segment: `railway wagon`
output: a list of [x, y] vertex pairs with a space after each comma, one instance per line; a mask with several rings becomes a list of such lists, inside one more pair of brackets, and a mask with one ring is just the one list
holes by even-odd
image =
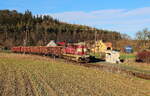
[[11, 51], [17, 53], [21, 52], [21, 46], [16, 46], [18, 47], [13, 47], [12, 46]]
[[47, 46], [49, 47], [45, 46], [36, 47], [38, 48], [38, 51], [36, 53], [43, 55], [47, 55], [56, 56], [61, 56], [62, 54], [62, 48], [64, 47], [60, 46]]
[[81, 45], [70, 45], [66, 46], [20, 46], [11, 48], [12, 52], [25, 53], [31, 54], [46, 55], [55, 56], [70, 60], [72, 60], [78, 62], [88, 62], [90, 61], [90, 57], [87, 52], [87, 48], [85, 46]]
[[22, 45], [21, 50], [21, 52], [24, 53], [30, 53], [30, 47], [23, 47]]
[[48, 48], [44, 46], [41, 46], [37, 48], [39, 49], [38, 53], [40, 54], [47, 55], [49, 52]]
[[63, 51], [62, 52], [63, 46], [54, 46], [56, 47], [53, 46], [51, 47], [47, 47], [48, 53], [50, 55], [55, 56], [62, 57]]
[[19, 47], [15, 47], [11, 48], [12, 52], [25, 53], [37, 54], [46, 55], [54, 55], [58, 56], [58, 55], [62, 54], [62, 46], [51, 47], [41, 46], [29, 46], [31, 47], [27, 46], [17, 46]]

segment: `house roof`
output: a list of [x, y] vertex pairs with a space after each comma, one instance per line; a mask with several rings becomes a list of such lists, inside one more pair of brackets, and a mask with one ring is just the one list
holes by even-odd
[[53, 41], [55, 40], [51, 40], [47, 45], [48, 46], [57, 46], [57, 44]]
[[67, 43], [63, 42], [57, 42], [58, 45], [65, 45]]

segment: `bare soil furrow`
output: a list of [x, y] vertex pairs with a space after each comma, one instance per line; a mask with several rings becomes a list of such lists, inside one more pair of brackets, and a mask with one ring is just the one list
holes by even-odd
[[22, 73], [22, 74], [24, 81], [25, 87], [24, 85], [25, 89], [25, 95], [28, 96], [36, 96], [35, 91], [34, 93], [34, 88], [33, 87], [29, 77], [27, 74], [28, 73], [23, 72], [25, 73]]
[[47, 85], [49, 84], [44, 80], [42, 75], [39, 73], [39, 78], [42, 83], [43, 83], [44, 87], [45, 88], [46, 88], [48, 93], [49, 93], [50, 96], [57, 96], [56, 92], [53, 90], [54, 89], [49, 86], [51, 85]]
[[8, 74], [7, 69], [4, 62], [2, 60], [0, 66], [1, 70], [0, 71], [1, 71], [0, 84], [0, 96], [4, 96], [5, 92], [5, 90], [7, 82], [6, 83], [8, 76]]
[[1, 76], [0, 81], [0, 96], [2, 96], [2, 95], [4, 91], [4, 86], [5, 80], [5, 76]]
[[[121, 69], [115, 66], [110, 66], [111, 64], [107, 66], [107, 64], [94, 64], [90, 63], [90, 64], [86, 63], [82, 64], [71, 62], [65, 62], [65, 60], [58, 59], [52, 60], [54, 59], [47, 59], [46, 57], [25, 55], [7, 54], [0, 57], [0, 96], [149, 96], [150, 83], [148, 80], [136, 78], [134, 73], [130, 72], [130, 70]], [[90, 68], [85, 68], [85, 67], [89, 67]], [[100, 70], [105, 70], [103, 71]]]
[[44, 80], [42, 75], [41, 75], [39, 72], [37, 76], [36, 74], [37, 81], [36, 79], [37, 84], [39, 84], [39, 85], [41, 88], [40, 87], [41, 91], [40, 89], [41, 93], [48, 95], [46, 96], [58, 96], [54, 90], [53, 91], [53, 87], [52, 89], [49, 84]]
[[24, 89], [25, 91], [24, 80], [21, 74], [20, 75], [20, 71], [17, 70], [14, 72], [15, 76], [14, 82], [15, 90], [14, 94], [17, 96], [25, 96], [25, 92]]

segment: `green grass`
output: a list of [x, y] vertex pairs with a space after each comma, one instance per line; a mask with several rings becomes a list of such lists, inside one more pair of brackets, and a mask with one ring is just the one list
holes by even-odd
[[0, 50], [1, 53], [11, 53], [11, 50]]
[[[127, 64], [123, 63], [125, 64], [115, 64], [116, 66], [121, 68], [124, 69], [130, 70], [134, 72], [137, 72], [146, 74], [150, 74], [150, 66], [147, 66], [147, 69], [141, 68], [145, 66], [140, 65], [142, 66], [140, 67], [135, 66], [137, 65], [129, 64], [131, 65]], [[149, 68], [148, 69], [148, 67], [149, 67]]]
[[[133, 63], [130, 64], [128, 63], [129, 64], [125, 63], [114, 64], [116, 63], [112, 64], [114, 63], [99, 62], [97, 63], [95, 63], [95, 64], [99, 65], [97, 64], [104, 65], [110, 67], [114, 67], [122, 69], [126, 69], [126, 70], [140, 73], [149, 74], [150, 74], [150, 65], [144, 65], [135, 63], [137, 62]], [[92, 64], [94, 64], [93, 62]]]
[[105, 57], [105, 53], [90, 53], [91, 56], [95, 56], [95, 58], [104, 58]]
[[[121, 53], [120, 54], [120, 59], [135, 59], [136, 57], [136, 55], [134, 54]], [[95, 56], [97, 58], [101, 58], [101, 53], [90, 53], [90, 55]]]
[[135, 56], [137, 55], [133, 54], [121, 53], [120, 55], [120, 59], [135, 59], [137, 57]]
[[150, 74], [150, 65], [145, 63], [139, 63], [135, 61], [136, 59], [136, 55], [134, 54], [121, 53], [121, 59], [124, 59], [126, 61], [124, 63], [120, 64], [117, 65], [123, 68], [125, 68], [131, 70], [140, 72]]
[[[150, 65], [148, 64], [142, 63], [132, 62], [130, 63], [126, 63], [120, 64], [121, 67], [131, 70], [136, 71], [147, 74], [150, 74]], [[119, 65], [119, 64], [118, 63], [118, 65]]]
[[[150, 83], [148, 80], [144, 80], [133, 77], [129, 77], [125, 75], [111, 73], [98, 70], [90, 68], [86, 68], [82, 66], [77, 66], [70, 64], [67, 62], [58, 61], [54, 59], [51, 59], [44, 57], [33, 55], [7, 54], [9, 53], [0, 53], [0, 81], [1, 81], [3, 77], [2, 76], [9, 78], [15, 77], [21, 79], [18, 79], [18, 89], [23, 90], [21, 91], [15, 91], [18, 92], [24, 92], [25, 88], [23, 86], [19, 86], [20, 84], [25, 85], [23, 80], [21, 78], [21, 73], [24, 73], [29, 76], [31, 82], [36, 94], [38, 94], [42, 96], [56, 96], [54, 95], [61, 96], [150, 96]], [[3, 88], [9, 89], [8, 92], [16, 92], [10, 90], [15, 90], [15, 87], [13, 88], [15, 80], [16, 79], [7, 81], [10, 83], [3, 83], [8, 85]], [[13, 74], [15, 72], [18, 74]], [[6, 96], [8, 95], [4, 95], [2, 96]], [[26, 95], [21, 95], [24, 96]]]

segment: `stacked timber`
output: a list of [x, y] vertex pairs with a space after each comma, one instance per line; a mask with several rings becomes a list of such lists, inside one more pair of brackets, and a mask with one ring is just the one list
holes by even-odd
[[107, 46], [102, 42], [102, 40], [98, 41], [95, 43], [95, 46], [94, 44], [92, 50], [91, 48], [92, 52], [96, 53], [105, 52], [107, 50]]

